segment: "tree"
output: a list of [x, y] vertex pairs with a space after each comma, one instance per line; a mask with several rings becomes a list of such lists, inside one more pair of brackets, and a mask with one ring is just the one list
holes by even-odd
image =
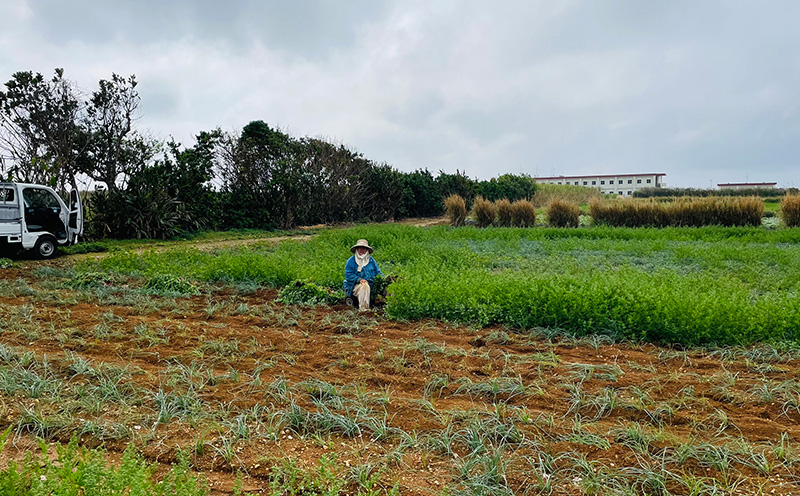
[[436, 179], [436, 183], [439, 188], [441, 198], [446, 198], [451, 195], [455, 194], [461, 196], [465, 201], [469, 210], [475, 196], [477, 186], [475, 181], [467, 176], [466, 173], [456, 170], [456, 174], [447, 174], [440, 170], [439, 176]]
[[513, 202], [520, 199], [531, 200], [535, 192], [536, 188], [535, 180], [531, 176], [524, 174], [520, 175], [508, 174], [504, 174], [496, 178], [492, 178], [487, 181], [480, 181], [478, 184], [478, 190], [483, 197], [489, 200], [494, 201], [505, 198]]
[[403, 198], [399, 214], [404, 217], [427, 217], [441, 215], [444, 209], [443, 200], [442, 196], [432, 175], [427, 169], [422, 169], [409, 173], [403, 174], [404, 189], [403, 194]]
[[113, 192], [121, 186], [117, 183], [121, 178], [124, 182], [135, 170], [143, 165], [154, 155], [155, 144], [150, 142], [132, 128], [140, 102], [135, 75], [125, 78], [113, 73], [111, 79], [99, 81], [99, 90], [94, 92], [86, 108], [85, 125], [89, 139], [85, 159], [82, 163], [81, 171], [94, 180], [105, 183], [109, 191]]
[[283, 227], [290, 221], [285, 217], [286, 211], [287, 180], [288, 168], [291, 158], [292, 138], [279, 130], [270, 128], [264, 121], [253, 121], [244, 128], [239, 137], [225, 136], [222, 140], [222, 160], [219, 168], [226, 202], [226, 221], [231, 227], [246, 228], [271, 228], [277, 226]]
[[0, 93], [0, 147], [8, 161], [3, 161], [4, 175], [20, 181], [50, 184], [63, 189], [66, 184], [73, 184], [77, 174], [82, 173], [94, 180], [105, 183], [109, 191], [117, 190], [119, 177], [125, 177], [144, 164], [154, 155], [154, 144], [139, 135], [133, 128], [140, 99], [136, 89], [137, 83], [134, 75], [125, 78], [112, 73], [111, 80], [101, 80], [97, 89], [87, 102], [73, 83], [65, 78], [63, 69], [56, 69], [53, 79], [47, 80], [40, 74], [28, 71], [18, 72], [5, 84], [6, 90]]
[[311, 176], [306, 179], [307, 197], [316, 200], [305, 202], [306, 212], [305, 223], [327, 223], [356, 220], [361, 216], [358, 211], [359, 199], [365, 191], [359, 175], [372, 165], [358, 153], [350, 150], [342, 144], [337, 145], [317, 138], [304, 138], [300, 140], [302, 147], [302, 168]]
[[10, 165], [3, 164], [3, 172], [8, 178], [26, 182], [46, 183], [58, 187], [73, 183], [86, 147], [88, 137], [82, 122], [86, 104], [79, 99], [73, 84], [65, 78], [63, 69], [56, 69], [53, 79], [45, 80], [41, 74], [28, 71], [14, 73], [11, 80], [5, 83], [6, 91], [0, 91], [0, 147], [10, 161]]

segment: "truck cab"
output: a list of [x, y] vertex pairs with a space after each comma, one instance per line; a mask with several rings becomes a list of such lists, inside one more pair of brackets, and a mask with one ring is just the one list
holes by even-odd
[[32, 250], [37, 257], [47, 259], [55, 256], [59, 245], [65, 246], [75, 244], [83, 234], [83, 212], [80, 195], [76, 187], [70, 191], [69, 206], [52, 188], [42, 185], [11, 182], [0, 182], [0, 248], [5, 251]]

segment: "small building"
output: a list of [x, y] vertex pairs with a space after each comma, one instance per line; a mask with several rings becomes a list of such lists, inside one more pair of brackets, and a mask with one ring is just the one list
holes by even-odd
[[546, 184], [559, 184], [589, 187], [597, 189], [604, 194], [612, 194], [630, 197], [636, 191], [647, 188], [659, 188], [667, 186], [664, 180], [666, 173], [640, 173], [636, 174], [585, 175], [577, 176], [569, 176], [537, 177], [533, 178], [539, 183]]
[[717, 184], [718, 188], [723, 189], [735, 190], [756, 189], [773, 189], [777, 186], [777, 182], [760, 182], [756, 183], [725, 183]]

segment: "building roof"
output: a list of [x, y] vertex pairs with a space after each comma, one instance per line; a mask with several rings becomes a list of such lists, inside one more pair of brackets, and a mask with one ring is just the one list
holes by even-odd
[[665, 176], [665, 173], [639, 173], [635, 174], [592, 174], [572, 176], [565, 176], [539, 177], [534, 177], [535, 180], [546, 180], [569, 179], [597, 178], [624, 177], [647, 176]]
[[723, 183], [717, 184], [718, 187], [733, 186], [773, 186], [777, 185], [777, 182], [761, 182], [757, 183]]

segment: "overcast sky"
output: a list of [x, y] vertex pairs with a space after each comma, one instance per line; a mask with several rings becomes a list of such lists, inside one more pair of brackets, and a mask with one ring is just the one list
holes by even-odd
[[481, 180], [511, 172], [538, 176], [607, 173], [664, 172], [668, 186], [707, 187], [725, 182], [778, 182], [780, 188], [800, 185], [800, 1], [662, 0], [379, 1], [373, 0], [214, 1], [210, 0], [0, 0], [0, 82], [8, 81], [15, 71], [32, 70], [50, 77], [57, 66], [65, 69], [65, 76], [89, 92], [113, 73], [137, 76], [142, 100], [140, 130], [192, 146], [195, 134], [218, 127], [235, 133], [252, 120], [262, 120], [295, 136], [315, 136], [342, 143], [375, 161], [385, 162], [401, 170], [462, 171]]

